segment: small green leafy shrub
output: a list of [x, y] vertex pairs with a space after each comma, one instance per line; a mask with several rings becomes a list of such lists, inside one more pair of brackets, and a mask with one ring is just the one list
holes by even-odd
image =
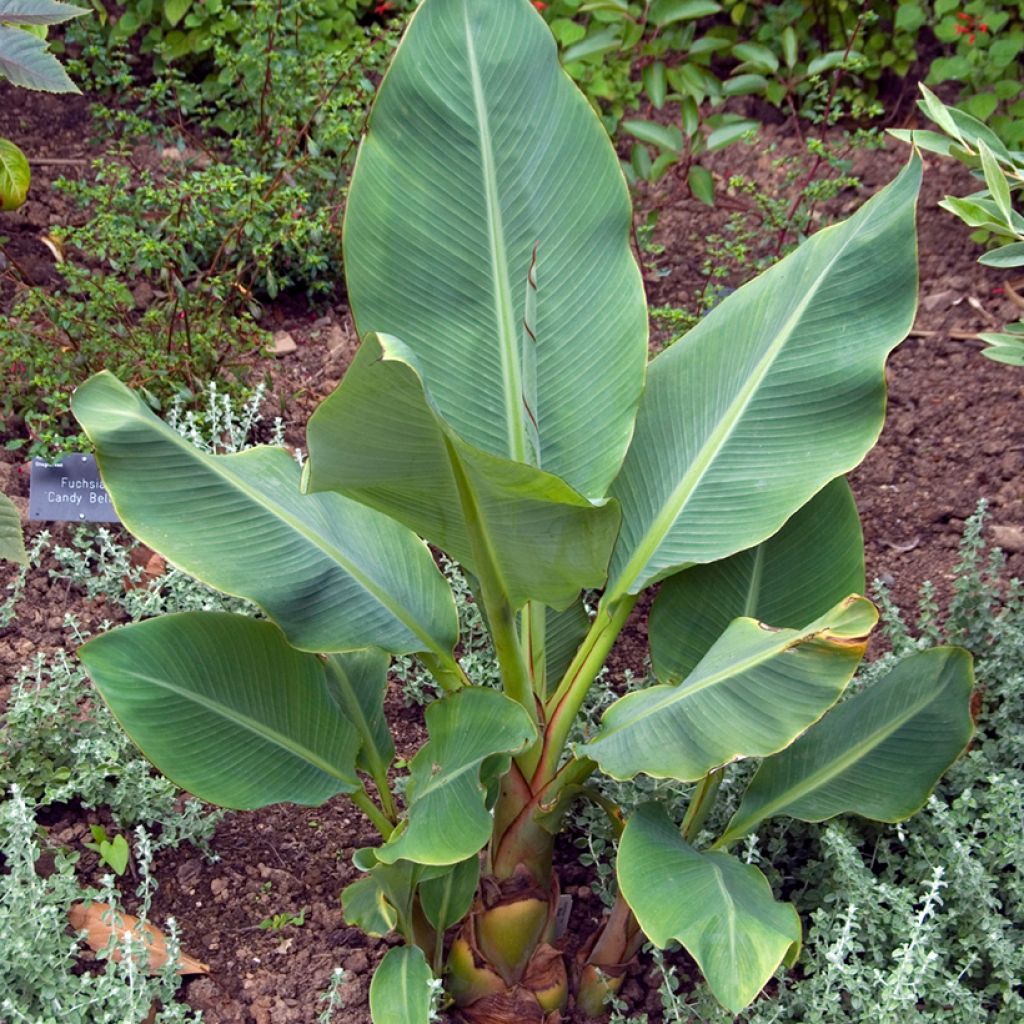
[[794, 46], [812, 62], [829, 62], [830, 55], [849, 47], [857, 59], [851, 68], [853, 75], [840, 86], [839, 95], [855, 108], [882, 91], [893, 88], [918, 68], [928, 84], [957, 83], [960, 88], [958, 103], [963, 109], [985, 122], [1008, 144], [1018, 148], [1024, 138], [1024, 107], [1019, 59], [1024, 47], [1024, 15], [1017, 0], [874, 0], [869, 5], [846, 1], [814, 5], [797, 0], [784, 0], [780, 3], [753, 3], [746, 0], [725, 0], [731, 20], [747, 38], [773, 51], [780, 60], [788, 46]]
[[[119, 192], [112, 182], [128, 183], [128, 170], [112, 163], [100, 171], [101, 181], [91, 194], [105, 204], [83, 228], [55, 232], [68, 248], [55, 288], [21, 286], [0, 326], [0, 409], [8, 429], [17, 435], [9, 444], [43, 456], [81, 449], [84, 442], [69, 415], [69, 397], [76, 386], [98, 367], [113, 366], [146, 391], [155, 408], [165, 407], [189, 385], [217, 374], [240, 385], [246, 374], [243, 361], [264, 339], [230, 273], [188, 282], [178, 272], [178, 262], [189, 247], [188, 239], [163, 221], [148, 221], [141, 216], [145, 199], [135, 201], [133, 191]], [[156, 207], [166, 212], [155, 189]]]
[[[230, 269], [242, 287], [273, 298], [283, 289], [303, 287], [314, 293], [332, 288], [340, 267], [340, 216], [349, 172], [375, 83], [397, 40], [393, 29], [378, 26], [354, 33], [342, 43], [326, 39], [317, 27], [318, 5], [307, 0], [255, 0], [236, 38], [215, 27], [214, 53], [217, 89], [191, 81], [177, 69], [164, 70], [149, 85], [133, 85], [126, 91], [135, 111], [96, 109], [112, 134], [125, 134], [128, 138], [153, 136], [154, 122], [176, 124], [184, 117], [204, 135], [204, 150], [197, 154], [185, 148], [197, 142], [191, 130], [177, 140], [184, 157], [176, 167], [164, 167], [159, 184], [167, 193], [159, 198], [163, 218], [172, 218], [182, 234], [194, 234], [189, 255], [197, 268], [214, 275]], [[161, 211], [139, 210], [150, 219], [160, 219]], [[194, 212], [189, 210], [191, 193], [196, 196]]]
[[[117, 46], [139, 37], [141, 54], [153, 56], [155, 69], [159, 71], [169, 64], [179, 63], [201, 77], [205, 74], [209, 94], [216, 94], [224, 84], [218, 78], [220, 68], [217, 45], [240, 48], [245, 43], [249, 21], [258, 5], [244, 0], [127, 0], [116, 17], [110, 18], [101, 0], [93, 0], [102, 34], [107, 44]], [[358, 39], [367, 24], [409, 12], [416, 6], [414, 0], [318, 0], [304, 5], [309, 14], [308, 32], [319, 40], [319, 49], [341, 49]], [[284, 33], [291, 28], [286, 19], [281, 26]], [[281, 8], [295, 6], [287, 3], [275, 5]]]

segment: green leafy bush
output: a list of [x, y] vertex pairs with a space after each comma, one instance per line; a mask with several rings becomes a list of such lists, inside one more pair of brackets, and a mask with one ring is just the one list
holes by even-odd
[[[177, 62], [201, 77], [205, 74], [210, 93], [216, 93], [223, 83], [218, 82], [219, 63], [215, 51], [219, 44], [237, 47], [244, 45], [249, 21], [258, 5], [242, 0], [126, 0], [116, 17], [110, 17], [101, 0], [92, 1], [102, 33], [109, 45], [120, 45], [139, 37], [141, 54], [154, 56], [156, 71]], [[318, 0], [303, 5], [309, 16], [309, 31], [319, 39], [319, 49], [341, 49], [360, 37], [366, 24], [409, 11], [415, 6], [414, 0]], [[286, 9], [298, 5], [288, 2], [276, 5], [284, 16], [281, 23], [282, 34], [291, 31]]]

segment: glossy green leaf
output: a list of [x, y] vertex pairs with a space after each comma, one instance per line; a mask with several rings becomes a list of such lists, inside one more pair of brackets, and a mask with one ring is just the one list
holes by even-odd
[[375, 876], [370, 874], [346, 886], [341, 892], [341, 901], [344, 920], [348, 925], [358, 928], [367, 935], [380, 938], [394, 930], [398, 922], [398, 913]]
[[22, 151], [13, 143], [6, 139], [0, 138], [0, 210], [9, 211], [21, 206], [26, 199], [31, 180], [31, 170], [27, 159]]
[[359, 735], [328, 694], [321, 658], [291, 648], [275, 624], [226, 613], [189, 613], [163, 616], [116, 629], [88, 642], [78, 652], [90, 676], [118, 720], [151, 762], [180, 787], [209, 802], [236, 809], [248, 809], [282, 801], [316, 806], [334, 795], [362, 788], [355, 771]]
[[1024, 339], [1017, 335], [1008, 333], [991, 334], [985, 333], [978, 336], [989, 345], [981, 354], [994, 361], [1009, 365], [1019, 366], [1024, 365]]
[[480, 859], [475, 854], [439, 876], [428, 879], [420, 884], [419, 891], [422, 908], [428, 920], [435, 929], [442, 932], [462, 919], [469, 910], [475, 895], [480, 873]]
[[1012, 207], [1009, 186], [1005, 176], [991, 151], [984, 141], [979, 141], [978, 146], [984, 178], [988, 189], [1005, 223], [1010, 226], [1012, 219], [1011, 213]]
[[905, 658], [884, 678], [837, 706], [788, 749], [762, 763], [720, 842], [734, 841], [754, 829], [762, 820], [782, 814], [808, 821], [820, 821], [844, 813], [854, 813], [875, 820], [893, 822], [907, 818], [922, 806], [941, 775], [962, 752], [974, 731], [969, 705], [974, 680], [970, 655], [962, 649], [940, 647]]
[[708, 771], [741, 758], [766, 756], [787, 747], [836, 701], [854, 673], [866, 647], [866, 636], [878, 619], [874, 607], [864, 598], [851, 597], [803, 629], [775, 629], [748, 618], [735, 619], [682, 684], [653, 686], [618, 699], [604, 714], [596, 737], [577, 748], [615, 778], [628, 779], [641, 772], [657, 777], [688, 781], [701, 779]]
[[164, 0], [163, 11], [164, 9], [164, 17], [171, 26], [176, 26], [186, 14], [192, 5], [192, 0]]
[[79, 92], [55, 56], [48, 51], [46, 42], [30, 32], [22, 29], [0, 25], [0, 75], [7, 78], [15, 85], [24, 88], [50, 92]]
[[329, 655], [324, 662], [328, 690], [346, 718], [350, 721], [360, 737], [360, 749], [356, 767], [368, 774], [382, 787], [387, 787], [387, 772], [395, 753], [393, 741], [384, 713], [384, 701], [388, 685], [387, 672], [390, 659], [386, 653], [375, 648], [365, 650]]
[[890, 129], [886, 133], [904, 142], [911, 143], [923, 150], [937, 153], [944, 156], [949, 156], [951, 148], [956, 144], [946, 136], [929, 130]]
[[369, 998], [371, 1017], [374, 1024], [429, 1024], [432, 999], [433, 976], [422, 951], [415, 946], [401, 946], [388, 950], [375, 972], [370, 985]]
[[466, 688], [428, 706], [425, 717], [429, 738], [410, 763], [410, 779], [406, 793], [409, 810], [406, 823], [389, 842], [376, 851], [377, 859], [386, 864], [402, 859], [422, 864], [452, 864], [478, 853], [490, 836], [492, 820], [486, 802], [486, 787], [480, 776], [484, 762], [494, 755], [520, 753], [535, 737], [534, 727], [525, 709], [494, 689]]
[[792, 69], [796, 63], [798, 46], [796, 34], [792, 25], [787, 25], [783, 31], [780, 38], [784, 59], [788, 68]]
[[985, 253], [979, 258], [978, 262], [988, 266], [1003, 268], [1012, 268], [1024, 265], [1024, 242], [1015, 242], [997, 248]]
[[683, 150], [683, 138], [680, 129], [673, 125], [663, 125], [656, 122], [637, 119], [625, 119], [621, 125], [622, 129], [644, 142], [654, 145], [662, 149], [678, 154]]
[[714, 151], [725, 147], [742, 139], [749, 133], [759, 128], [759, 122], [751, 120], [743, 120], [735, 122], [727, 123], [713, 129], [707, 137], [707, 151]]
[[622, 29], [618, 26], [609, 26], [590, 32], [581, 40], [567, 47], [562, 54], [562, 62], [567, 65], [577, 61], [594, 60], [612, 51], [617, 50], [622, 46]]
[[0, 494], [0, 558], [27, 566], [28, 560], [24, 542], [20, 514], [13, 502], [5, 494]]
[[457, 635], [457, 619], [451, 593], [425, 545], [407, 529], [358, 502], [334, 494], [310, 496], [300, 493], [300, 468], [285, 450], [262, 447], [223, 457], [202, 453], [155, 416], [143, 401], [107, 372], [96, 375], [76, 390], [71, 407], [96, 448], [99, 467], [121, 521], [144, 542], [183, 569], [220, 590], [255, 602], [282, 627], [293, 645], [310, 651], [338, 651], [375, 646], [397, 653], [427, 650], [448, 661]]
[[612, 562], [607, 599], [635, 592], [689, 565], [714, 561], [762, 542], [830, 480], [856, 466], [876, 440], [883, 422], [885, 402], [884, 360], [912, 326], [917, 296], [915, 205], [921, 174], [920, 159], [915, 155], [903, 172], [845, 223], [821, 230], [787, 258], [722, 301], [682, 340], [653, 359], [632, 445], [612, 492], [622, 505], [623, 523]]
[[800, 945], [801, 925], [794, 906], [776, 902], [766, 879], [758, 869], [723, 853], [699, 853], [686, 843], [660, 806], [650, 804], [640, 807], [627, 824], [618, 850], [617, 873], [620, 888], [645, 934], [658, 948], [664, 948], [674, 939], [680, 942], [697, 962], [715, 997], [733, 1013], [738, 1013], [751, 1002], [783, 961], [792, 962]]
[[688, 171], [687, 182], [693, 196], [699, 200], [710, 206], [714, 206], [714, 182], [711, 173], [705, 168], [698, 164], [693, 164]]
[[735, 618], [746, 616], [779, 627], [798, 629], [853, 593], [864, 593], [865, 586], [863, 537], [854, 498], [844, 477], [835, 479], [790, 518], [778, 533], [758, 546], [717, 562], [696, 566], [668, 579], [661, 587], [651, 611], [649, 625], [650, 648], [656, 676], [662, 682], [673, 683], [684, 680]]
[[389, 514], [444, 550], [480, 579], [507, 595], [514, 609], [531, 599], [562, 608], [574, 600], [582, 586], [601, 586], [618, 526], [619, 515], [614, 503], [597, 506], [557, 478], [530, 465], [491, 455], [465, 442], [442, 417], [420, 373], [416, 357], [400, 340], [384, 336], [368, 335], [338, 389], [315, 411], [308, 428], [307, 486], [313, 490], [336, 490]]
[[[726, 96], [737, 96], [763, 93], [769, 84], [764, 75], [756, 73], [748, 73], [733, 76], [723, 82], [723, 91]], [[736, 131], [736, 137], [741, 138], [750, 128]], [[720, 148], [711, 144], [711, 139], [709, 136], [709, 149]]]
[[713, 0], [655, 0], [651, 7], [649, 18], [652, 24], [662, 27], [666, 27], [677, 22], [697, 19], [715, 14], [722, 10], [721, 5]]
[[52, 0], [0, 0], [0, 22], [21, 25], [45, 25], [56, 24], [91, 13], [88, 9]]
[[[377, 95], [349, 189], [344, 238], [348, 294], [361, 338], [372, 332], [399, 337], [413, 354], [437, 412], [466, 443], [489, 454], [539, 465], [590, 499], [603, 498], [626, 450], [645, 372], [647, 322], [642, 281], [630, 247], [630, 199], [615, 152], [594, 110], [560, 67], [551, 31], [528, 0], [429, 0], [417, 10]], [[536, 394], [531, 402], [524, 386], [523, 347], [535, 348]], [[525, 324], [529, 274], [535, 287], [533, 324]], [[540, 451], [530, 449], [534, 422]]]
[[755, 65], [772, 73], [778, 70], [779, 64], [778, 59], [769, 48], [760, 44], [748, 42], [743, 42], [732, 47], [732, 55], [739, 60], [748, 64]]
[[666, 96], [666, 67], [663, 61], [654, 61], [644, 66], [642, 73], [642, 79], [645, 91], [653, 106], [657, 109], [661, 109], [665, 102]]

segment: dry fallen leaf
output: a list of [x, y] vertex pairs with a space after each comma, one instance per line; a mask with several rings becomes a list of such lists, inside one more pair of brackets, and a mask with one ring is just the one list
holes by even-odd
[[[75, 903], [70, 907], [68, 917], [73, 928], [86, 934], [86, 941], [90, 948], [97, 952], [107, 949], [116, 927], [119, 943], [130, 932], [137, 935], [141, 927], [148, 954], [148, 971], [152, 974], [158, 973], [167, 963], [168, 955], [165, 936], [159, 929], [148, 923], [144, 925], [133, 915], [117, 913], [109, 904], [102, 902], [93, 902], [89, 904]], [[209, 966], [181, 952], [176, 973], [181, 975], [210, 973]], [[113, 958], [118, 961], [123, 957], [119, 948], [112, 953]]]

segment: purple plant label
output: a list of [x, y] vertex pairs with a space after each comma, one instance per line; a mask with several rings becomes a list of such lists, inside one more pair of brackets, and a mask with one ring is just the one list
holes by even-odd
[[35, 521], [120, 522], [100, 477], [94, 455], [65, 454], [60, 462], [52, 465], [38, 458], [33, 459], [31, 465], [29, 507], [29, 519]]

